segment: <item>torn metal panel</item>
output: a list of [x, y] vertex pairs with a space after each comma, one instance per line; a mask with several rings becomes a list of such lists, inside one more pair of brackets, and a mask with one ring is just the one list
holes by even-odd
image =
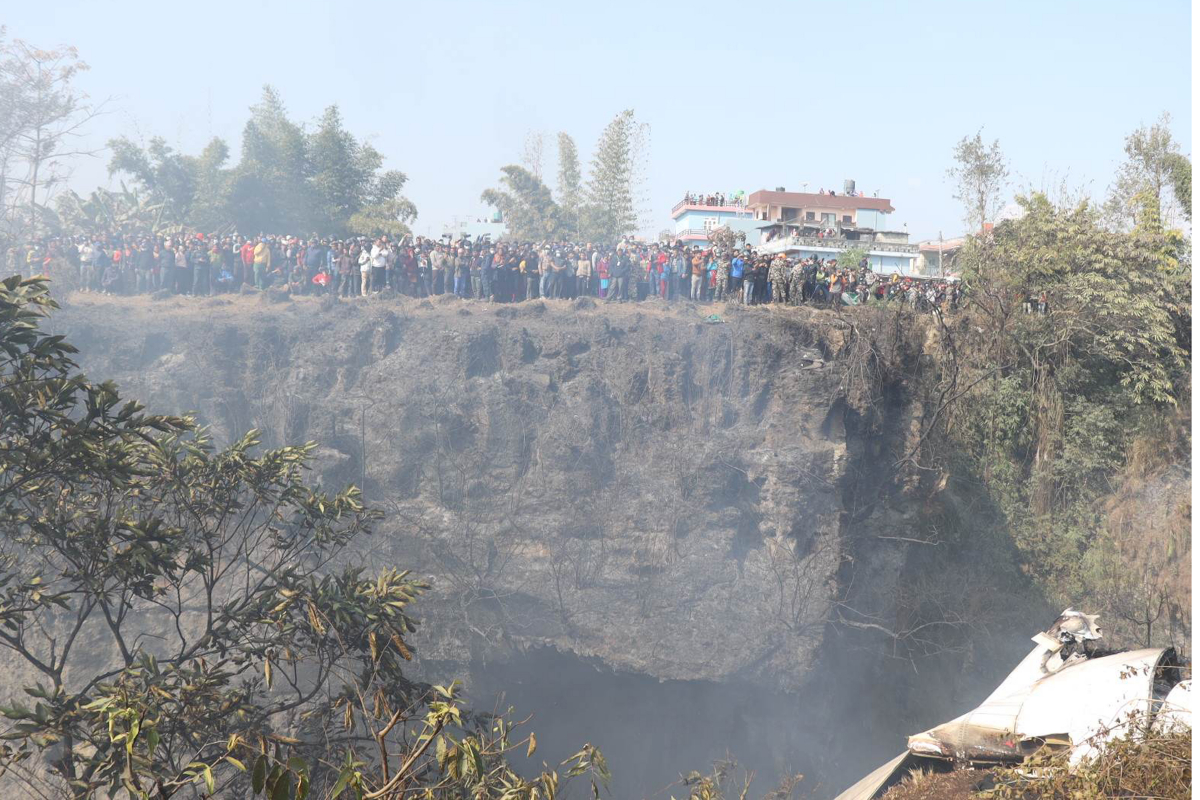
[[1168, 733], [1183, 728], [1190, 729], [1192, 725], [1192, 711], [1193, 707], [1192, 680], [1182, 680], [1170, 690], [1161, 704], [1155, 717], [1154, 727], [1158, 732]]
[[879, 796], [914, 770], [915, 762], [923, 760], [909, 751], [905, 751], [890, 761], [881, 766], [838, 795], [837, 800], [870, 800]]

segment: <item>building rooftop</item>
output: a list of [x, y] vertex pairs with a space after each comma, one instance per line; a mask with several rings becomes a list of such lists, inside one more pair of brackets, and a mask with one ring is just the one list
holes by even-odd
[[961, 248], [965, 242], [965, 238], [951, 238], [953, 239], [935, 240], [928, 240], [917, 243], [921, 251], [938, 252], [939, 250], [948, 251]]
[[895, 210], [888, 199], [874, 197], [854, 196], [839, 194], [826, 194], [759, 190], [750, 194], [746, 205], [774, 205], [801, 208], [815, 206], [846, 209], [871, 209], [891, 213]]
[[671, 214], [672, 218], [677, 218], [687, 211], [692, 211], [736, 213], [748, 213], [747, 207], [743, 204], [710, 205], [705, 203], [691, 202], [684, 200], [676, 204], [672, 209]]

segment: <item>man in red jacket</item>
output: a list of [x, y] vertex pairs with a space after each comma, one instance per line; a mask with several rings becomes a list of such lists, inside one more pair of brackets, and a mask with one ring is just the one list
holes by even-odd
[[254, 255], [255, 247], [252, 241], [246, 239], [240, 249], [240, 256], [242, 268], [242, 274], [238, 279], [238, 283], [244, 282], [249, 283], [254, 283]]

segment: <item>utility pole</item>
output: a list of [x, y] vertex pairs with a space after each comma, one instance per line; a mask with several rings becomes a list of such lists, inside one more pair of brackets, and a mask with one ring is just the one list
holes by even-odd
[[943, 250], [944, 240], [942, 231], [939, 229], [939, 271], [942, 278], [945, 278], [945, 271]]

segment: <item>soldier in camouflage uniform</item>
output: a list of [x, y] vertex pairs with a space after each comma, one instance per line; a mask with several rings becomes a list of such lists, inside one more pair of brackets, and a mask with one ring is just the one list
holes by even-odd
[[728, 252], [721, 252], [717, 257], [716, 285], [714, 290], [716, 302], [720, 302], [726, 299], [730, 281], [731, 257]]
[[794, 306], [799, 305], [801, 301], [803, 291], [804, 275], [804, 260], [799, 260], [792, 267], [788, 275], [788, 303]]
[[785, 255], [779, 254], [772, 261], [769, 268], [769, 280], [771, 287], [771, 298], [773, 303], [786, 303], [788, 299], [788, 263]]

